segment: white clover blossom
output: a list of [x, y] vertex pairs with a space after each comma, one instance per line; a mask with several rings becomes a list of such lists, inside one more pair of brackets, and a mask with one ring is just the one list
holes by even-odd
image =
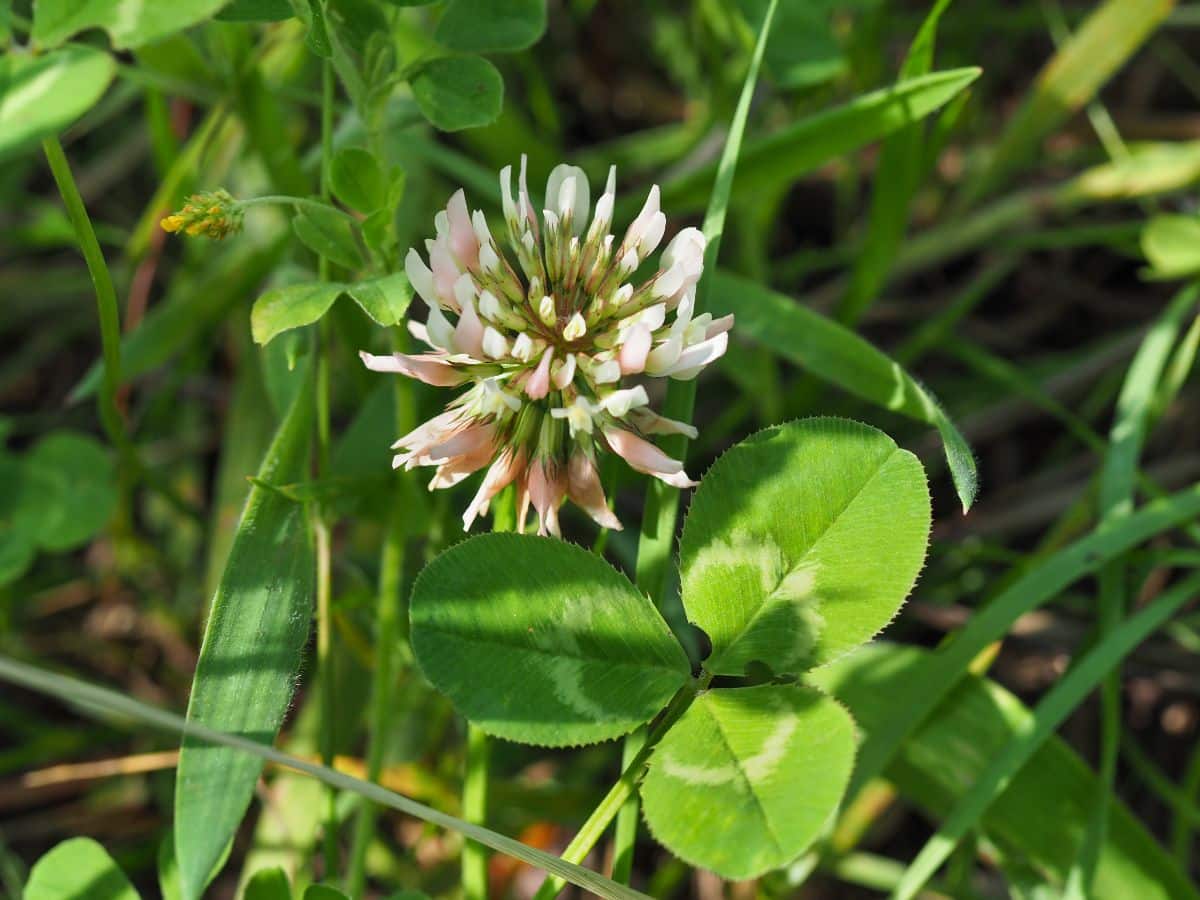
[[682, 467], [647, 439], [651, 434], [697, 434], [693, 426], [654, 414], [643, 385], [623, 386], [628, 375], [690, 379], [725, 352], [733, 316], [694, 315], [696, 285], [703, 271], [705, 237], [696, 228], [683, 228], [665, 247], [657, 273], [638, 285], [629, 280], [660, 243], [667, 228], [656, 186], [618, 244], [610, 232], [615, 200], [615, 166], [589, 223], [590, 188], [582, 169], [561, 164], [550, 173], [540, 220], [531, 204], [522, 156], [517, 193], [513, 193], [511, 165], [500, 172], [508, 248], [495, 242], [482, 211], [469, 212], [462, 189], [435, 218], [436, 237], [425, 242], [429, 263], [413, 248], [405, 259], [407, 276], [429, 309], [425, 324], [410, 320], [408, 329], [431, 349], [418, 355], [360, 355], [369, 369], [406, 375], [439, 387], [470, 386], [440, 414], [397, 441], [393, 467], [436, 466], [430, 489], [449, 487], [487, 466], [483, 482], [462, 518], [467, 530], [500, 490], [515, 482], [518, 494], [518, 521], [522, 530], [531, 504], [537, 512], [540, 534], [559, 535], [558, 508], [568, 496], [603, 527], [622, 527], [607, 505], [596, 465], [596, 451], [606, 448], [624, 458], [631, 467], [679, 488], [694, 486]]

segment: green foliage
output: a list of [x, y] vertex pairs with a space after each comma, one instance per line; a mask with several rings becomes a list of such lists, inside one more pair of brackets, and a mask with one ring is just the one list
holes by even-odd
[[[950, 101], [980, 76], [980, 69], [965, 68], [939, 72], [903, 81], [889, 87], [863, 95], [845, 104], [802, 119], [767, 136], [748, 141], [740, 157], [734, 190], [740, 195], [750, 196], [781, 189], [824, 163], [846, 154], [921, 119]], [[715, 164], [663, 184], [663, 206], [670, 208], [698, 208], [706, 202], [716, 170]]]
[[[886, 769], [886, 776], [904, 798], [934, 820], [942, 820], [984, 773], [985, 767], [1008, 743], [1034, 729], [1033, 713], [1015, 696], [992, 681], [967, 674], [938, 703], [935, 712], [923, 721]], [[983, 834], [1000, 848], [1005, 858], [1027, 860], [1053, 884], [1061, 885], [1074, 859], [1100, 784], [1088, 765], [1064, 739], [1052, 737], [1038, 747], [1028, 762], [1013, 774], [1006, 790], [984, 813], [978, 824]], [[873, 736], [894, 712], [896, 685], [906, 683], [929, 658], [929, 650], [880, 642], [868, 646], [812, 673], [807, 679], [846, 704], [870, 748]], [[1135, 896], [1155, 900], [1200, 897], [1181, 870], [1126, 807], [1114, 808], [1095, 883], [1095, 897], [1114, 900]], [[1055, 797], [1054, 815], [1045, 815], [1046, 797]]]
[[321, 319], [342, 294], [349, 295], [371, 319], [381, 326], [390, 326], [401, 322], [412, 299], [412, 289], [405, 274], [396, 273], [353, 284], [330, 282], [317, 282], [289, 285], [268, 291], [255, 301], [251, 314], [252, 335], [257, 343], [266, 344], [281, 333], [313, 323]]
[[683, 602], [690, 619], [707, 633], [713, 646], [705, 667], [715, 674], [744, 675], [752, 663], [764, 664], [777, 673], [797, 673], [825, 663], [867, 640], [894, 617], [914, 583], [924, 560], [930, 527], [929, 494], [920, 462], [877, 429], [845, 420], [815, 417], [758, 432], [724, 454], [707, 473], [692, 502], [680, 545]]
[[344, 205], [363, 213], [371, 213], [387, 204], [390, 191], [391, 181], [374, 155], [364, 148], [356, 147], [346, 147], [335, 153], [330, 170], [330, 180], [333, 193]]
[[43, 856], [33, 868], [24, 892], [24, 900], [96, 900], [101, 897], [105, 900], [140, 900], [139, 895], [115, 861], [99, 843], [89, 838], [80, 837], [67, 840], [59, 844]]
[[1193, 216], [1170, 214], [1155, 216], [1146, 223], [1141, 236], [1142, 251], [1150, 265], [1148, 275], [1153, 278], [1168, 280], [1190, 277], [1200, 273], [1200, 220]]
[[840, 802], [854, 761], [854, 723], [843, 707], [820, 692], [792, 685], [764, 685], [755, 687], [715, 690], [701, 695], [655, 748], [642, 789], [646, 819], [654, 836], [680, 858], [731, 879], [753, 878], [793, 860], [820, 834]]
[[651, 602], [603, 560], [574, 546], [555, 540], [515, 535], [495, 534], [475, 537], [448, 550], [428, 565], [414, 586], [411, 608], [413, 650], [423, 672], [468, 719], [491, 734], [517, 741], [552, 746], [576, 745], [610, 739], [624, 734], [653, 717], [685, 682], [689, 673], [688, 659]]
[[116, 509], [118, 498], [115, 482], [115, 469], [109, 452], [91, 436], [67, 431], [48, 434], [26, 454], [19, 456], [0, 451], [0, 481], [6, 486], [0, 494], [0, 584], [16, 579], [26, 571], [38, 549], [50, 552], [64, 552], [85, 544], [104, 528]]
[[504, 96], [503, 82], [499, 73], [491, 63], [479, 57], [469, 56], [436, 58], [420, 66], [410, 78], [414, 96], [424, 116], [439, 130], [452, 132], [489, 124], [500, 115]]
[[274, 867], [256, 871], [246, 884], [243, 896], [244, 900], [292, 900], [292, 893], [287, 875], [282, 868]]
[[81, 45], [69, 45], [38, 56], [10, 53], [0, 56], [0, 159], [26, 148], [28, 144], [61, 131], [94, 105], [103, 95], [115, 73], [115, 62], [107, 52]]
[[435, 33], [436, 40], [457, 51], [480, 53], [516, 51], [529, 47], [540, 38], [546, 27], [546, 0], [448, 0]]
[[280, 21], [293, 17], [295, 13], [290, 0], [233, 0], [220, 10], [216, 18], [223, 21], [238, 22], [265, 22]]
[[932, 394], [898, 364], [851, 331], [793, 301], [750, 280], [721, 272], [713, 274], [713, 313], [735, 313], [740, 332], [816, 376], [874, 404], [934, 426], [941, 437], [946, 458], [964, 511], [970, 508], [977, 491], [976, 464], [969, 446]]
[[[250, 493], [209, 616], [189, 700], [188, 720], [271, 744], [292, 696], [292, 680], [309, 633], [314, 587], [314, 561], [305, 509], [270, 490], [256, 486]], [[179, 760], [175, 800], [176, 856], [184, 900], [197, 899], [249, 805], [262, 765], [262, 760], [185, 736]], [[257, 478], [267, 483], [283, 483], [300, 477], [306, 458], [311, 405], [301, 397], [296, 400], [266, 454]]]
[[1140, 47], [1172, 9], [1174, 0], [1106, 0], [1094, 9], [1080, 27], [1043, 68], [1021, 108], [1010, 121], [988, 167], [970, 187], [970, 198], [976, 199], [995, 186], [1012, 168], [1025, 162], [1032, 156], [1040, 139], [1091, 100], [1107, 81]]
[[363, 261], [352, 222], [341, 212], [318, 203], [310, 203], [298, 208], [292, 221], [296, 236], [313, 252], [348, 270], [355, 271], [362, 265]]
[[34, 9], [32, 37], [42, 46], [55, 47], [76, 34], [89, 28], [102, 28], [108, 32], [116, 49], [128, 49], [146, 44], [209, 18], [229, 0], [172, 0], [168, 2], [139, 2], [132, 5], [125, 0], [37, 0]]

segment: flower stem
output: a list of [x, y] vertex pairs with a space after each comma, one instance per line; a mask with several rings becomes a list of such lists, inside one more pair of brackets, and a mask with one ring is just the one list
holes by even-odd
[[[715, 271], [735, 171], [755, 85], [779, 0], [769, 0], [731, 123], [704, 218], [703, 231], [706, 242], [704, 265], [709, 272]], [[669, 567], [678, 514], [680, 492], [655, 479], [649, 486], [643, 513], [635, 576], [637, 587], [656, 600], [660, 610], [668, 589]], [[614, 880], [626, 881], [631, 874], [633, 851], [638, 825], [638, 797], [631, 793], [621, 810], [614, 839]], [[672, 380], [668, 386], [663, 412], [666, 417], [688, 422], [693, 418], [696, 390], [696, 379], [682, 381]], [[668, 437], [661, 442], [664, 452], [676, 459], [686, 461], [688, 437], [681, 434]], [[702, 278], [698, 285], [694, 311], [701, 315], [707, 306], [711, 282]], [[623, 760], [635, 755], [636, 732], [626, 740]]]
[[[653, 749], [671, 727], [689, 708], [697, 695], [708, 686], [712, 676], [706, 673], [701, 678], [686, 685], [677, 692], [658, 721], [648, 732], [642, 728], [643, 740], [640, 747], [632, 753], [620, 776], [597, 806], [561, 855], [561, 859], [577, 864], [581, 863], [599, 840], [613, 820], [632, 798], [636, 799], [636, 788]], [[553, 900], [565, 885], [565, 881], [549, 875], [534, 896], [534, 900]], [[626, 751], [630, 749], [630, 742], [626, 741]]]
[[[327, 511], [318, 503], [314, 530], [317, 561], [317, 652], [320, 717], [320, 749], [323, 765], [332, 767], [336, 748], [335, 733], [336, 685], [332, 654], [332, 619], [331, 612], [332, 590], [330, 528]], [[316, 354], [317, 464], [318, 478], [328, 475], [331, 442], [329, 357], [331, 332], [328, 317], [319, 322], [316, 337]], [[326, 200], [329, 196], [328, 174], [332, 149], [333, 73], [331, 62], [325, 59], [322, 64], [322, 81], [320, 194]], [[323, 852], [326, 878], [333, 879], [338, 867], [338, 824], [336, 791], [329, 789], [326, 794]], [[329, 261], [323, 256], [318, 256], [318, 280], [323, 282], [329, 279]]]
[[[393, 712], [392, 693], [396, 677], [397, 651], [405, 658], [399, 662], [410, 662], [407, 641], [407, 620], [404, 607], [403, 574], [407, 531], [404, 522], [406, 486], [402, 473], [393, 484], [393, 501], [380, 562], [375, 661], [370, 713], [366, 778], [372, 782], [378, 782], [382, 770], [387, 743], [388, 723]], [[374, 834], [378, 806], [365, 799], [360, 808], [352, 845], [347, 880], [347, 892], [351, 898], [363, 896], [366, 880], [366, 854]], [[413, 426], [416, 414], [410, 386], [397, 380], [394, 389], [396, 426], [399, 433], [407, 433]], [[393, 350], [403, 353], [407, 342], [402, 328], [393, 330]]]
[[[404, 563], [406, 529], [403, 525], [403, 504], [395, 503], [391, 512], [389, 526], [381, 555], [375, 651], [375, 662], [369, 724], [370, 729], [366, 764], [366, 780], [378, 782], [382, 771], [387, 741], [388, 723], [392, 713], [392, 691], [396, 675], [396, 652], [401, 642], [402, 618], [402, 575]], [[360, 808], [352, 845], [347, 880], [347, 894], [352, 897], [363, 896], [366, 877], [366, 853], [373, 837], [378, 807], [370, 801], [364, 801]]]
[[[468, 723], [467, 730], [466, 765], [462, 799], [463, 816], [467, 821], [481, 825], [485, 824], [488, 804], [488, 784], [490, 765], [490, 744], [488, 736], [474, 724]], [[462, 854], [462, 884], [464, 897], [468, 900], [487, 900], [487, 850], [480, 844], [466, 839]]]

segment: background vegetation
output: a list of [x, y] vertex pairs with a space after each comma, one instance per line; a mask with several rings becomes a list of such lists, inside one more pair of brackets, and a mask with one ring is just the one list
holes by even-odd
[[[444, 392], [367, 373], [356, 352], [404, 341], [403, 251], [432, 233], [432, 215], [461, 184], [475, 204], [498, 212], [497, 171], [527, 153], [534, 185], [560, 160], [584, 167], [596, 184], [617, 164], [619, 228], [657, 182], [672, 224], [700, 224], [767, 2], [392, 2], [388, 0], [172, 0], [171, 4], [0, 0], [0, 541], [0, 892], [18, 898], [35, 861], [65, 838], [88, 836], [101, 842], [125, 876], [78, 843], [62, 869], [130, 881], [143, 896], [180, 896], [173, 853], [179, 734], [148, 727], [146, 708], [187, 709], [209, 609], [259, 610], [279, 646], [237, 630], [238, 652], [263, 656], [234, 696], [210, 699], [236, 732], [243, 697], [288, 708], [276, 747], [459, 815], [465, 724], [412, 665], [405, 608], [417, 572], [460, 537], [459, 515], [475, 485], [434, 493], [388, 465], [394, 436], [442, 407]], [[766, 49], [732, 187], [719, 266], [708, 270], [710, 309], [738, 315], [729, 352], [699, 384], [688, 470], [702, 473], [723, 450], [762, 427], [807, 415], [844, 415], [877, 425], [919, 456], [929, 474], [935, 525], [923, 576], [884, 640], [810, 676], [851, 710], [861, 734], [851, 789], [836, 821], [799, 859], [754, 881], [732, 882], [682, 863], [640, 830], [631, 883], [653, 897], [867, 897], [890, 893], [961, 897], [1195, 897], [1195, 829], [1200, 826], [1200, 621], [1195, 610], [1200, 464], [1196, 377], [1200, 151], [1200, 7], [1163, 0], [902, 3], [885, 0], [781, 0]], [[361, 896], [457, 895], [462, 835], [268, 764], [247, 818], [231, 803], [232, 850], [205, 896], [232, 897], [255, 870], [283, 866], [298, 888], [323, 879]], [[615, 744], [550, 751], [494, 741], [488, 827], [557, 855], [620, 772]], [[247, 201], [244, 229], [220, 241], [165, 234], [157, 223], [193, 192], [222, 188]], [[627, 530], [598, 537], [606, 558], [633, 573], [645, 483], [616, 467], [606, 475]], [[500, 853], [488, 868], [488, 896], [532, 896], [543, 873]], [[663, 611], [692, 652], [702, 651], [669, 584]], [[44, 673], [61, 671], [141, 703], [124, 708]], [[246, 500], [277, 532], [234, 542]], [[286, 598], [315, 594], [324, 626], [316, 639]], [[591, 547], [598, 535], [577, 511], [563, 513], [567, 537]], [[316, 556], [271, 555], [295, 536], [305, 547], [315, 507]], [[285, 198], [329, 198], [343, 213]], [[586, 865], [608, 872], [603, 841]], [[300, 296], [295, 285], [335, 284]]]

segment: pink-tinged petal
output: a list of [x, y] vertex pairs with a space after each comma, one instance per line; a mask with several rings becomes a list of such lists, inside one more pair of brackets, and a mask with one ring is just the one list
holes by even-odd
[[454, 332], [454, 342], [457, 352], [465, 353], [477, 360], [483, 360], [482, 346], [484, 331], [484, 326], [477, 315], [473, 301], [469, 298], [465, 298], [465, 302]]
[[444, 358], [429, 354], [417, 356], [397, 354], [379, 356], [360, 352], [360, 356], [367, 368], [376, 371], [403, 374], [436, 387], [455, 387], [468, 380], [469, 376], [450, 365]]
[[548, 394], [550, 385], [550, 368], [553, 356], [553, 347], [547, 347], [538, 366], [526, 381], [524, 389], [526, 394], [533, 400], [541, 400]]
[[557, 510], [561, 503], [567, 487], [565, 473], [559, 471], [558, 467], [540, 460], [531, 467], [528, 480], [528, 491], [529, 497], [537, 513], [539, 522], [538, 535], [543, 536], [552, 535], [557, 537], [561, 536]]
[[434, 283], [438, 298], [443, 306], [455, 312], [460, 311], [454, 292], [454, 285], [462, 273], [459, 269], [448, 246], [444, 239], [440, 238], [435, 241], [429, 243], [430, 259]]
[[707, 326], [705, 334], [705, 339], [710, 339], [716, 337], [717, 335], [729, 332], [733, 328], [735, 316], [730, 314], [714, 320]]
[[614, 428], [604, 430], [604, 435], [611, 449], [625, 460], [635, 470], [658, 478], [666, 483], [679, 488], [694, 487], [698, 483], [690, 480], [684, 472], [682, 463], [668, 456], [660, 449], [653, 444], [628, 431]]
[[494, 446], [489, 442], [480, 445], [471, 451], [448, 460], [439, 466], [433, 478], [429, 483], [428, 490], [433, 490], [452, 487], [462, 481], [487, 464], [492, 458], [494, 451]]
[[460, 419], [461, 413], [456, 409], [450, 409], [421, 424], [393, 443], [392, 449], [404, 448], [410, 450], [432, 446], [446, 439], [460, 428]]
[[645, 369], [647, 356], [650, 351], [653, 338], [651, 330], [647, 325], [639, 323], [631, 328], [629, 333], [621, 347], [618, 356], [618, 360], [622, 375], [639, 374]]
[[630, 410], [628, 417], [629, 421], [642, 433], [663, 435], [676, 434], [686, 435], [690, 439], [698, 438], [698, 432], [695, 427], [687, 423], [662, 416], [645, 407]]
[[487, 512], [491, 499], [511, 483], [524, 468], [525, 458], [524, 450], [515, 453], [510, 449], [505, 449], [492, 464], [485, 476], [482, 484], [463, 516], [464, 531], [468, 531], [477, 516]]
[[684, 350], [673, 364], [661, 373], [682, 380], [688, 380], [696, 375], [701, 369], [722, 356], [726, 351], [728, 343], [728, 333], [722, 332], [713, 337], [693, 345]]
[[608, 507], [599, 476], [593, 460], [585, 454], [580, 453], [572, 456], [568, 466], [568, 488], [570, 499], [587, 513], [599, 526], [615, 530], [621, 530], [622, 526], [619, 520]]
[[460, 266], [467, 269], [475, 269], [478, 265], [479, 244], [465, 199], [465, 193], [461, 188], [451, 198], [446, 209], [448, 218], [450, 247]]
[[494, 442], [495, 432], [494, 424], [489, 423], [469, 425], [445, 436], [444, 440], [422, 449], [419, 453], [410, 454], [410, 458], [406, 463], [406, 468], [410, 469], [416, 466], [443, 465], [457, 457], [484, 454], [484, 457], [476, 468], [481, 467], [495, 452]]

